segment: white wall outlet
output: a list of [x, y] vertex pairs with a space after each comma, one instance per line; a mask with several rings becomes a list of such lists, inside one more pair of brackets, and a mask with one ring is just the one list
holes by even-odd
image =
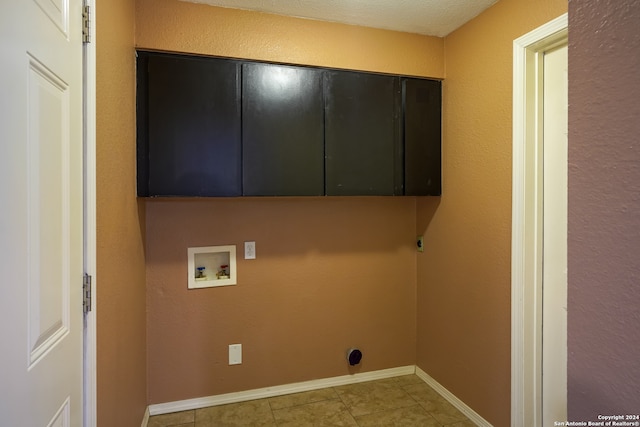
[[417, 251], [420, 252], [424, 252], [424, 237], [422, 236], [417, 236], [416, 243]]
[[242, 345], [240, 344], [231, 344], [233, 345], [229, 345], [229, 365], [233, 365], [242, 364]]
[[249, 242], [244, 242], [245, 251], [245, 255], [244, 258], [247, 259], [256, 259], [256, 248], [254, 240]]

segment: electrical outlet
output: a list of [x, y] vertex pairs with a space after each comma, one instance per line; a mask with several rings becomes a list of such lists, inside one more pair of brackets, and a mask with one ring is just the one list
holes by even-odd
[[245, 251], [245, 255], [244, 258], [247, 259], [256, 259], [256, 248], [255, 243], [256, 242], [253, 241], [249, 242], [244, 242]]
[[419, 252], [424, 252], [424, 240], [423, 236], [417, 236], [417, 242], [416, 240], [417, 250]]
[[240, 344], [231, 344], [233, 345], [229, 345], [229, 365], [233, 365], [242, 364], [242, 345]]

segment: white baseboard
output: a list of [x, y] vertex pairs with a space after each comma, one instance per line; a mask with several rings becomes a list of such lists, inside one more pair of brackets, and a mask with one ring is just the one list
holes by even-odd
[[147, 407], [141, 424], [141, 427], [147, 427], [150, 415], [150, 412], [149, 407]]
[[147, 410], [150, 415], [156, 415], [220, 405], [240, 402], [314, 390], [381, 379], [414, 374], [416, 368], [413, 364], [409, 366], [393, 368], [370, 372], [354, 374], [290, 384], [225, 394], [150, 405]]
[[460, 411], [479, 427], [493, 427], [490, 423], [483, 418], [458, 398], [417, 366], [414, 373], [431, 387]]

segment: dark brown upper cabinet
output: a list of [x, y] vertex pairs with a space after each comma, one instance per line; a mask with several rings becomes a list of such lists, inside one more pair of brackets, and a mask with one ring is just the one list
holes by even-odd
[[139, 196], [199, 196], [203, 197], [256, 196], [342, 196], [357, 195], [420, 196], [441, 194], [441, 82], [435, 80], [362, 72], [262, 63], [250, 61], [139, 51], [137, 66], [137, 165]]
[[441, 196], [441, 81], [412, 78], [402, 78], [402, 88], [404, 112], [403, 116], [404, 164], [404, 195], [411, 196]]
[[399, 78], [393, 76], [345, 71], [325, 71], [325, 141], [326, 161], [326, 195], [402, 195], [401, 168], [401, 149], [398, 120], [400, 112], [400, 97]]
[[324, 194], [324, 122], [322, 80], [322, 71], [317, 69], [246, 62], [243, 66], [242, 125], [243, 169], [243, 195], [248, 196], [316, 196]]
[[145, 53], [140, 52], [138, 58], [138, 196], [241, 196], [241, 129], [240, 64], [230, 60], [165, 54]]

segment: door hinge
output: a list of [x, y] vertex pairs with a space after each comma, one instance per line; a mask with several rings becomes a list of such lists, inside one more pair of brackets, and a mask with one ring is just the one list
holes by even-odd
[[83, 280], [83, 313], [86, 314], [90, 312], [92, 307], [92, 276], [85, 273]]
[[82, 37], [83, 43], [91, 43], [91, 34], [90, 29], [91, 25], [90, 18], [90, 8], [88, 5], [84, 5], [82, 11]]

